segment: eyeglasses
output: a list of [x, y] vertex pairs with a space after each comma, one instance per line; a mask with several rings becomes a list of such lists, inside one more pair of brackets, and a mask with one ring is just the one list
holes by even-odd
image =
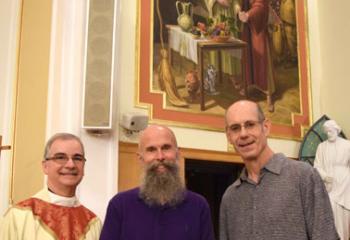
[[86, 158], [82, 155], [74, 155], [70, 157], [68, 155], [64, 154], [59, 154], [61, 155], [57, 155], [50, 157], [45, 158], [46, 161], [50, 160], [54, 161], [59, 164], [61, 165], [65, 165], [69, 160], [70, 158], [76, 164], [81, 164], [86, 161]]
[[258, 127], [264, 120], [260, 121], [254, 121], [250, 120], [243, 123], [241, 123], [233, 124], [227, 127], [229, 131], [236, 135], [240, 134], [243, 128], [248, 132], [250, 132], [255, 131]]

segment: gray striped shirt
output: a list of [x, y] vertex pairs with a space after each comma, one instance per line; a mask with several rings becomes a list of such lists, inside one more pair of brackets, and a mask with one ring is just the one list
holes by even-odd
[[261, 171], [260, 176], [259, 183], [255, 183], [248, 178], [245, 168], [241, 175], [226, 191], [222, 199], [220, 214], [220, 240], [335, 240], [339, 238], [336, 232], [329, 198], [322, 181], [317, 171], [312, 167], [305, 163], [288, 159], [282, 154], [274, 154], [273, 156]]

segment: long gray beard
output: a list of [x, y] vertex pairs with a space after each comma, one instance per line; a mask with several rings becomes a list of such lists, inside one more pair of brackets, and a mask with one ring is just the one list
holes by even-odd
[[[177, 164], [173, 162], [167, 161], [158, 162], [151, 164], [145, 169], [144, 174], [142, 177], [139, 196], [144, 200], [146, 204], [150, 206], [157, 205], [165, 205], [174, 206], [178, 204], [183, 201], [184, 197], [185, 188], [182, 180], [179, 174], [179, 168]], [[167, 171], [160, 173], [156, 172], [159, 165], [163, 165]]]

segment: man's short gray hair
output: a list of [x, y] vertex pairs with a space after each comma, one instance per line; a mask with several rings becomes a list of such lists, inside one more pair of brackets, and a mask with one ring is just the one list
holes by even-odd
[[57, 133], [54, 135], [47, 141], [44, 152], [44, 159], [46, 159], [47, 158], [51, 147], [53, 143], [57, 140], [76, 140], [81, 146], [83, 155], [85, 155], [85, 152], [83, 144], [80, 138], [77, 136], [73, 134], [69, 133]]

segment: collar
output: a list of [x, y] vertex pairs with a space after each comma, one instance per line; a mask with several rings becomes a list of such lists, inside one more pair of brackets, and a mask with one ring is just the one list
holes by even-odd
[[[271, 173], [276, 175], [280, 175], [284, 161], [282, 161], [284, 158], [284, 154], [280, 153], [276, 153], [278, 154], [274, 154], [271, 158], [265, 165], [261, 170], [261, 172], [265, 172], [266, 171], [271, 172]], [[241, 182], [245, 182], [248, 180], [248, 176], [246, 168], [243, 168], [239, 178], [233, 183], [233, 186], [237, 187], [243, 183]]]
[[285, 162], [281, 160], [285, 158], [284, 154], [280, 153], [276, 153], [278, 154], [274, 154], [272, 157], [263, 168], [274, 174], [279, 175], [280, 175], [283, 166], [283, 162]]
[[50, 202], [50, 203], [55, 204], [60, 206], [71, 207], [75, 207], [80, 205], [80, 204], [76, 196], [70, 197], [66, 197], [58, 195], [50, 191], [48, 191]]

